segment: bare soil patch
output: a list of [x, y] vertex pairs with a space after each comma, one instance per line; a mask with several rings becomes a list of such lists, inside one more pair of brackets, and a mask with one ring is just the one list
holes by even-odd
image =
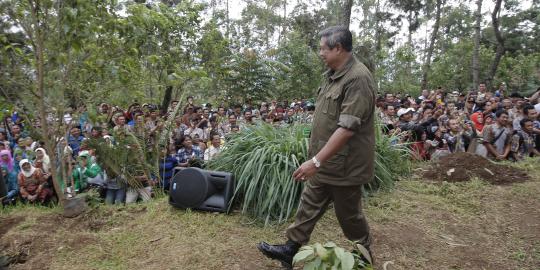
[[5, 234], [12, 228], [17, 225], [21, 222], [24, 221], [24, 217], [16, 216], [15, 217], [5, 218], [0, 219], [0, 239]]
[[465, 153], [455, 153], [441, 158], [438, 162], [431, 164], [423, 174], [423, 179], [452, 182], [462, 182], [471, 180], [472, 177], [477, 177], [496, 185], [500, 185], [509, 184], [517, 182], [523, 182], [530, 179], [530, 176], [524, 171], [520, 169], [502, 164], [495, 163], [487, 159], [474, 154], [463, 152]]

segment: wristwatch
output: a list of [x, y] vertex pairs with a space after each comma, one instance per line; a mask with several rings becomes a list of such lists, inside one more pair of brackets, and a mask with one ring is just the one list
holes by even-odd
[[315, 156], [312, 158], [312, 161], [317, 169], [318, 168], [321, 166], [321, 163], [317, 160]]

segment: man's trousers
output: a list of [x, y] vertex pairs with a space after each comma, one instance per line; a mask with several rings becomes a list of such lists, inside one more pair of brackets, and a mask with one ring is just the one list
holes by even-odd
[[334, 201], [334, 209], [340, 225], [345, 235], [349, 240], [360, 243], [366, 247], [370, 247], [371, 239], [369, 232], [369, 227], [362, 211], [362, 192], [361, 186], [338, 186], [322, 183], [314, 179], [310, 179], [306, 184], [302, 194], [300, 204], [296, 216], [295, 222], [286, 231], [288, 239], [300, 244], [304, 245], [308, 243], [312, 232], [317, 222], [325, 212], [330, 202]]

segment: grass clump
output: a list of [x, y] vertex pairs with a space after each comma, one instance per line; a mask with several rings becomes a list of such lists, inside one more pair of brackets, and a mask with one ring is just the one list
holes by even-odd
[[243, 132], [231, 137], [219, 158], [209, 164], [209, 169], [232, 172], [236, 180], [236, 187], [233, 199], [242, 202], [242, 213], [247, 213], [268, 224], [274, 222], [281, 223], [291, 216], [297, 206], [303, 185], [293, 180], [292, 174], [297, 167], [307, 159], [308, 139], [304, 134], [305, 126], [300, 125], [278, 128], [265, 124], [246, 128]]

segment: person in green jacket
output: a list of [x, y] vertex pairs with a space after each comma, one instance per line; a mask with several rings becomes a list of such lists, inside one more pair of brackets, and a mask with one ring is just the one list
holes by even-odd
[[88, 185], [89, 180], [93, 180], [93, 179], [102, 175], [102, 170], [99, 165], [94, 162], [93, 158], [88, 151], [82, 151], [79, 154], [78, 163], [77, 167], [73, 171], [72, 175], [74, 182], [76, 192], [80, 192], [85, 189]]

